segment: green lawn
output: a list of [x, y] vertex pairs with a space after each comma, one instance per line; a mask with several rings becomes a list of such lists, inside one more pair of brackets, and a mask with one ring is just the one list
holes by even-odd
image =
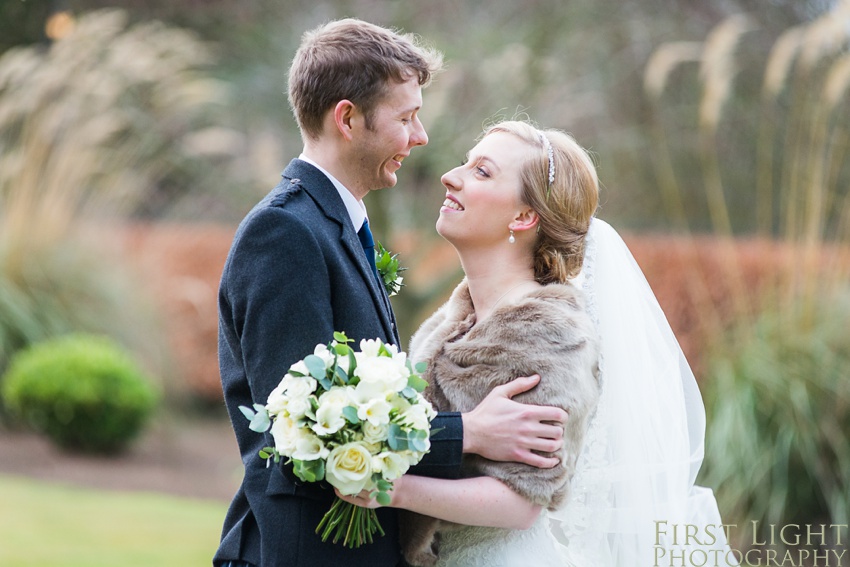
[[227, 504], [222, 503], [181, 498], [150, 493], [135, 493], [94, 490], [0, 475], [0, 565], [7, 567], [152, 567], [182, 567], [209, 566], [216, 547]]

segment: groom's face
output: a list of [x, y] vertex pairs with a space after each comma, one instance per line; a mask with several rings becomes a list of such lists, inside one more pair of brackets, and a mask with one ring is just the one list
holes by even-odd
[[354, 141], [357, 153], [354, 167], [358, 185], [369, 191], [394, 186], [397, 182], [397, 171], [401, 168], [403, 160], [408, 156], [414, 147], [427, 144], [428, 138], [424, 128], [419, 119], [418, 112], [422, 104], [421, 88], [417, 79], [414, 78], [403, 83], [391, 83], [384, 98], [376, 105], [369, 122], [369, 127], [365, 127], [365, 119], [357, 132], [357, 137]]

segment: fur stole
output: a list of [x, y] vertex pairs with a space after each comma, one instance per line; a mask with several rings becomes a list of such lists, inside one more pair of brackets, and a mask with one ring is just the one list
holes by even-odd
[[[425, 393], [437, 410], [467, 412], [475, 408], [494, 387], [507, 383], [517, 377], [539, 374], [542, 380], [535, 388], [513, 398], [523, 403], [558, 406], [570, 413], [565, 428], [563, 450], [556, 454], [563, 464], [550, 469], [542, 469], [516, 462], [494, 462], [473, 454], [464, 455], [462, 474], [466, 477], [487, 475], [498, 479], [533, 503], [555, 510], [567, 497], [569, 486], [590, 417], [598, 401], [598, 340], [594, 326], [585, 311], [582, 292], [572, 285], [549, 284], [512, 303], [500, 306], [478, 325], [465, 279], [456, 289], [447, 303], [426, 321], [411, 340], [410, 351], [413, 361], [427, 361], [425, 379], [430, 383]], [[406, 560], [413, 565], [434, 565], [438, 554], [438, 531], [451, 527], [449, 523], [406, 511], [400, 511], [401, 546]]]

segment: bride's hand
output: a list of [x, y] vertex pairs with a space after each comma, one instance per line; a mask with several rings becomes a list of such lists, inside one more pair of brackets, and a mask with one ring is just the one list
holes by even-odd
[[[385, 506], [379, 503], [372, 497], [370, 491], [364, 490], [355, 495], [344, 495], [336, 488], [334, 488], [335, 494], [341, 499], [347, 502], [363, 508], [376, 509]], [[402, 477], [393, 481], [393, 488], [388, 493], [391, 499], [389, 506], [392, 507], [396, 502], [403, 483], [402, 480], [405, 477]]]

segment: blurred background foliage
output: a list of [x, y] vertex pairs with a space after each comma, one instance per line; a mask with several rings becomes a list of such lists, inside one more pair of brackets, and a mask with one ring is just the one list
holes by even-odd
[[[447, 68], [426, 91], [422, 114], [431, 142], [406, 160], [398, 187], [368, 197], [374, 233], [412, 269], [394, 302], [405, 338], [460, 277], [455, 254], [437, 246], [433, 227], [444, 192], [438, 177], [460, 160], [488, 121], [524, 113], [540, 124], [569, 131], [595, 155], [603, 185], [600, 215], [626, 231], [661, 233], [643, 269], [660, 273], [665, 263], [678, 262], [673, 300], [688, 298], [673, 327], [699, 339], [686, 350], [699, 371], [709, 410], [708, 452], [704, 481], [717, 489], [725, 519], [848, 523], [850, 448], [844, 436], [850, 408], [848, 343], [846, 302], [850, 235], [850, 115], [848, 111], [850, 3], [845, 0], [630, 0], [497, 2], [444, 0], [123, 0], [119, 13], [108, 0], [4, 0], [0, 7], [0, 364], [23, 345], [72, 330], [107, 330], [153, 361], [156, 348], [144, 343], [159, 335], [146, 307], [129, 309], [142, 294], [116, 284], [122, 263], [102, 231], [127, 222], [215, 223], [232, 229], [250, 207], [276, 183], [280, 170], [301, 150], [300, 138], [286, 100], [286, 70], [304, 31], [330, 19], [352, 16], [417, 33], [446, 53]], [[192, 310], [214, 312], [213, 286], [194, 280], [179, 289], [191, 289]], [[157, 363], [166, 385], [180, 378], [164, 362]], [[213, 369], [215, 321], [207, 339]]]

